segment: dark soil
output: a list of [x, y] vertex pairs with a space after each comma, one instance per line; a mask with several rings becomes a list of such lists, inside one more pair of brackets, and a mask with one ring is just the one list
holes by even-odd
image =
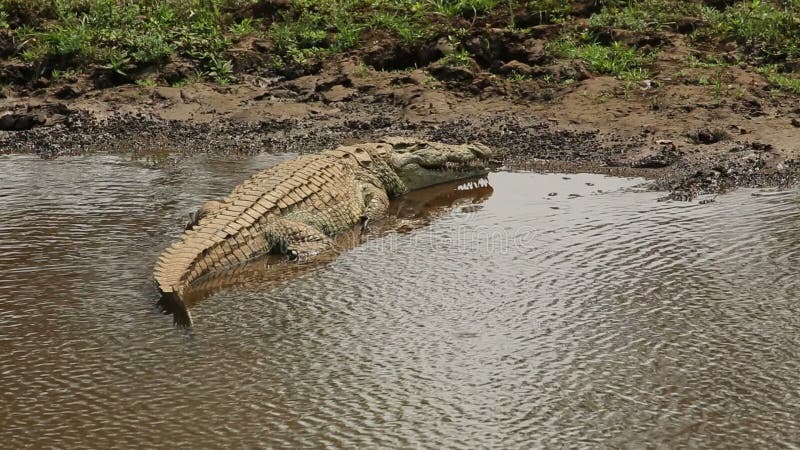
[[[100, 89], [89, 75], [55, 82], [34, 79], [0, 93], [0, 153], [30, 152], [49, 158], [95, 151], [190, 154], [198, 153], [314, 152], [343, 143], [368, 140], [387, 135], [408, 135], [449, 142], [480, 141], [498, 150], [497, 165], [559, 171], [592, 171], [649, 177], [657, 188], [671, 191], [670, 198], [687, 200], [707, 191], [715, 193], [743, 186], [783, 186], [797, 183], [800, 128], [795, 98], [771, 92], [762, 76], [742, 65], [724, 69], [685, 68], [686, 55], [692, 53], [679, 32], [634, 33], [618, 30], [614, 40], [626, 39], [635, 45], [661, 48], [652, 79], [628, 84], [612, 77], [593, 74], [580, 61], [555, 61], [544, 50], [545, 38], [559, 33], [557, 25], [538, 25], [521, 36], [507, 29], [484, 28], [474, 31], [465, 44], [475, 58], [462, 65], [447, 65], [438, 60], [447, 53], [446, 42], [437, 41], [424, 48], [410, 48], [386, 35], [369, 48], [295, 73], [269, 78], [243, 72], [235, 85], [226, 86], [198, 83], [181, 88], [126, 85]], [[21, 63], [5, 62], [0, 70], [23, 79], [31, 75]], [[723, 79], [721, 90], [690, 81], [715, 74]], [[250, 42], [242, 55], [258, 53], [258, 42]], [[161, 77], [186, 70], [177, 66], [163, 69]], [[234, 61], [246, 68], [247, 61]]]

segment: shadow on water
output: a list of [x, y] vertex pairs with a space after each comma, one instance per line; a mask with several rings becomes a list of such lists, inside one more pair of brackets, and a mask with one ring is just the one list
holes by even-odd
[[[493, 191], [487, 178], [483, 177], [441, 184], [412, 192], [391, 201], [387, 215], [383, 220], [372, 223], [367, 230], [362, 231], [359, 226], [334, 236], [334, 246], [332, 250], [301, 261], [292, 261], [281, 255], [268, 255], [250, 261], [242, 265], [209, 274], [194, 282], [186, 292], [183, 301], [187, 308], [194, 306], [216, 293], [224, 290], [237, 288], [268, 290], [314, 271], [336, 259], [340, 255], [371, 239], [379, 238], [391, 233], [408, 233], [426, 226], [437, 218], [447, 214], [457, 208], [462, 208], [466, 211], [473, 212], [481, 208], [482, 204], [492, 195]], [[171, 308], [166, 310], [164, 314], [176, 314]], [[181, 311], [177, 314], [187, 314]]]

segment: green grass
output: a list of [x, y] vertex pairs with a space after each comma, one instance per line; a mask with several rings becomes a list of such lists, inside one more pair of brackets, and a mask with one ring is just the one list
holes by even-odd
[[428, 4], [434, 13], [441, 14], [449, 17], [453, 17], [470, 14], [477, 15], [485, 14], [498, 6], [501, 0], [428, 0]]
[[416, 21], [406, 15], [401, 15], [394, 13], [379, 12], [368, 18], [367, 24], [372, 30], [383, 29], [388, 30], [395, 33], [406, 42], [412, 42], [425, 36], [425, 32]]
[[602, 43], [591, 40], [600, 28], [621, 28], [636, 31], [673, 30], [684, 17], [692, 17], [699, 26], [689, 32], [689, 43], [707, 54], [720, 53], [719, 47], [736, 42], [736, 49], [724, 58], [704, 57], [686, 63], [693, 67], [720, 67], [741, 61], [758, 66], [775, 65], [773, 85], [789, 87], [794, 79], [790, 72], [800, 59], [800, 0], [746, 0], [716, 9], [697, 1], [659, 0], [596, 0], [601, 9], [588, 19], [589, 31], [580, 36], [587, 22], [570, 22], [571, 2], [559, 0], [289, 0], [271, 17], [250, 17], [247, 12], [264, 0], [0, 0], [0, 30], [7, 29], [19, 47], [11, 57], [34, 65], [36, 76], [53, 77], [66, 72], [101, 72], [114, 83], [132, 83], [145, 71], [177, 61], [195, 68], [197, 78], [224, 84], [236, 81], [232, 48], [248, 43], [247, 36], [266, 41], [271, 49], [265, 58], [267, 69], [281, 74], [298, 73], [297, 67], [314, 67], [320, 59], [394, 39], [409, 49], [423, 48], [441, 38], [449, 38], [454, 49], [445, 62], [456, 65], [468, 63], [465, 43], [487, 28], [513, 29], [523, 42], [528, 31], [519, 27], [518, 18], [540, 15], [540, 23], [566, 23], [561, 35], [546, 46], [555, 57], [585, 61], [590, 70], [628, 81], [646, 78], [654, 57], [618, 42]]
[[718, 55], [707, 55], [700, 57], [690, 54], [686, 57], [686, 63], [688, 67], [697, 68], [714, 68], [725, 67], [731, 65], [726, 62]]
[[793, 94], [800, 95], [800, 78], [782, 73], [780, 73], [777, 65], [768, 65], [760, 69], [759, 72], [766, 76], [767, 80], [771, 85], [779, 90]]
[[453, 66], [457, 66], [464, 67], [469, 66], [471, 62], [471, 56], [469, 52], [465, 50], [458, 50], [448, 54], [442, 59], [442, 63]]
[[714, 14], [714, 10], [699, 3], [683, 1], [661, 0], [645, 0], [633, 2], [607, 2], [606, 6], [601, 11], [591, 17], [589, 23], [594, 26], [603, 26], [627, 29], [639, 31], [649, 29], [672, 29], [680, 18], [691, 16], [704, 19]]
[[[219, 9], [232, 5], [231, 0], [147, 0], [143, 1], [125, 0], [0, 0], [0, 9], [8, 22], [16, 26], [15, 30], [22, 43], [19, 58], [39, 65], [42, 72], [94, 66], [106, 69], [123, 81], [137, 68], [166, 63], [174, 56], [190, 59], [204, 70], [213, 69], [230, 42], [224, 32], [225, 20]], [[235, 24], [234, 35], [245, 30], [241, 23]]]
[[[269, 39], [274, 49], [273, 64], [275, 69], [298, 65], [303, 66], [338, 52], [344, 52], [362, 45], [365, 33], [386, 32], [412, 45], [437, 36], [454, 34], [461, 28], [465, 37], [470, 34], [469, 23], [457, 21], [491, 16], [513, 27], [515, 14], [526, 12], [558, 17], [567, 13], [566, 2], [551, 0], [291, 0], [289, 7], [270, 20], [271, 25], [265, 29], [261, 19], [252, 17], [236, 18], [235, 13], [256, 0], [0, 0], [0, 27], [11, 27], [23, 44], [15, 57], [37, 65], [39, 73], [95, 67], [105, 70], [114, 82], [133, 82], [136, 72], [147, 67], [163, 65], [174, 59], [188, 60], [203, 78], [225, 84], [234, 80], [233, 66], [226, 53], [232, 45], [249, 35]], [[466, 62], [461, 48], [451, 56], [453, 65]], [[459, 26], [452, 29], [440, 17], [452, 19]]]
[[800, 0], [756, 0], [738, 1], [723, 9], [717, 9], [705, 6], [700, 2], [694, 2], [671, 0], [644, 0], [640, 1], [608, 1], [602, 11], [590, 18], [590, 24], [596, 26], [620, 28], [638, 31], [650, 29], [673, 29], [681, 18], [692, 17], [700, 21], [700, 26], [690, 33], [693, 43], [700, 47], [715, 43], [735, 41], [742, 49], [744, 55], [757, 64], [780, 63], [792, 58], [800, 57]]
[[228, 30], [234, 38], [240, 39], [247, 35], [254, 34], [258, 29], [257, 20], [249, 17], [243, 19], [238, 23], [234, 23], [228, 27]]
[[156, 82], [152, 80], [142, 79], [137, 79], [135, 82], [136, 85], [147, 87], [153, 87], [158, 86]]
[[712, 31], [713, 35], [734, 39], [747, 50], [771, 62], [783, 61], [787, 58], [800, 56], [800, 1], [792, 0], [781, 2], [772, 2], [760, 0], [754, 0], [735, 4], [725, 10], [714, 24]]
[[626, 46], [619, 42], [615, 42], [608, 46], [597, 43], [582, 43], [572, 37], [566, 36], [552, 42], [548, 46], [548, 50], [557, 56], [584, 61], [595, 72], [612, 75], [624, 81], [637, 81], [647, 78], [649, 74], [647, 67], [652, 61], [652, 55], [641, 55], [634, 49]]
[[800, 79], [787, 77], [786, 75], [778, 73], [772, 73], [767, 76], [768, 81], [774, 86], [781, 90], [800, 95]]

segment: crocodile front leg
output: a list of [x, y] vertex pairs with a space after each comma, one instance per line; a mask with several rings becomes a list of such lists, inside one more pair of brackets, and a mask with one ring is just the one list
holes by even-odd
[[378, 187], [369, 183], [362, 184], [362, 194], [365, 202], [364, 213], [361, 219], [361, 230], [363, 231], [367, 228], [369, 221], [382, 219], [387, 213], [389, 205], [389, 199], [384, 189]]

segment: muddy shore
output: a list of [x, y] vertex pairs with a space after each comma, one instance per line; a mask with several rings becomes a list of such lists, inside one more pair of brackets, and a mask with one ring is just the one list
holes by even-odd
[[543, 86], [542, 80], [502, 78], [480, 67], [445, 68], [434, 65], [387, 72], [366, 66], [357, 54], [327, 61], [313, 74], [290, 79], [242, 76], [237, 83], [226, 86], [198, 83], [179, 88], [126, 85], [96, 90], [80, 79], [5, 91], [0, 98], [0, 154], [26, 152], [49, 158], [97, 151], [130, 152], [165, 162], [192, 153], [314, 152], [343, 143], [368, 140], [385, 135], [407, 135], [454, 143], [479, 141], [499, 150], [497, 165], [559, 171], [585, 171], [641, 176], [654, 180], [653, 187], [670, 192], [670, 198], [685, 200], [704, 193], [717, 193], [741, 186], [790, 186], [800, 179], [797, 157], [800, 152], [800, 111], [794, 98], [770, 91], [763, 77], [744, 67], [732, 67], [725, 71], [723, 93], [671, 77], [684, 63], [688, 50], [679, 34], [665, 34], [669, 49], [661, 52], [653, 78], [632, 85], [608, 76], [593, 75], [574, 63], [550, 69], [557, 73], [576, 70], [569, 82]]

